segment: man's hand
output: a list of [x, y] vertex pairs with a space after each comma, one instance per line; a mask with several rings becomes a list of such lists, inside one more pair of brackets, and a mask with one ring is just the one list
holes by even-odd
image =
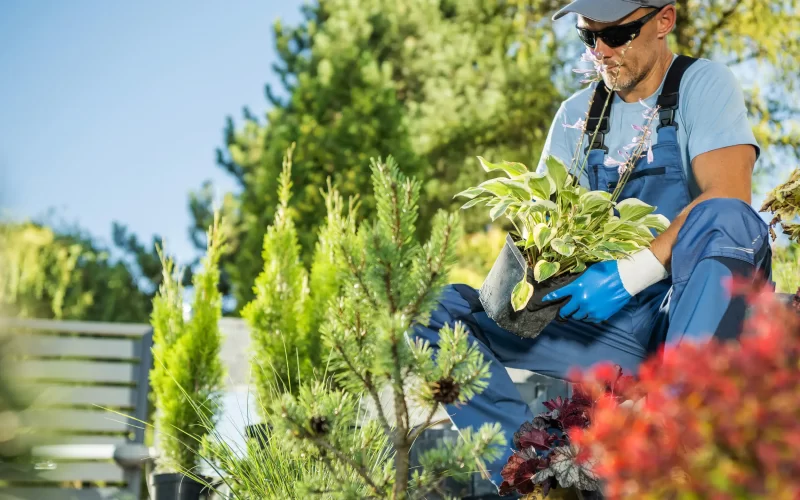
[[620, 277], [617, 261], [604, 261], [591, 266], [577, 279], [571, 283], [545, 296], [542, 300], [548, 302], [571, 296], [570, 300], [560, 309], [560, 316], [566, 318], [571, 317], [575, 319], [595, 323], [599, 323], [608, 319], [621, 310], [628, 302], [632, 296], [625, 288]]

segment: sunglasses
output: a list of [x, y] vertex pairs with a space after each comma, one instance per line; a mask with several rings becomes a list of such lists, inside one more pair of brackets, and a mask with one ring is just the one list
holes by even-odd
[[643, 26], [659, 13], [662, 9], [653, 11], [639, 19], [625, 24], [614, 26], [597, 31], [590, 30], [576, 26], [579, 36], [585, 45], [592, 49], [596, 49], [596, 42], [599, 37], [608, 47], [613, 48], [619, 47], [629, 42], [634, 36], [638, 36]]

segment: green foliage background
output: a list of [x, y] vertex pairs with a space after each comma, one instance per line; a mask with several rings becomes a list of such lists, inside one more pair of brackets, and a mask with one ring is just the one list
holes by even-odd
[[143, 244], [122, 225], [114, 224], [115, 245], [122, 252], [122, 258], [112, 258], [110, 250], [100, 245], [89, 235], [78, 228], [55, 229], [42, 223], [24, 222], [20, 223], [0, 223], [0, 304], [7, 314], [33, 318], [123, 322], [147, 322], [152, 306], [152, 298], [160, 280], [161, 267], [154, 245], [148, 248]]

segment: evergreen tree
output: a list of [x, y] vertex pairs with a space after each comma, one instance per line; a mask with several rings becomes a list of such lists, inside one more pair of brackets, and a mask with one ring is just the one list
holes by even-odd
[[[218, 152], [219, 165], [236, 178], [241, 188], [225, 214], [235, 220], [231, 254], [225, 265], [239, 309], [254, 296], [250, 284], [263, 265], [260, 249], [265, 229], [274, 216], [280, 159], [288, 145], [297, 140], [292, 177], [298, 237], [304, 262], [309, 264], [326, 203], [318, 190], [328, 175], [345, 197], [361, 193], [364, 212], [373, 212], [376, 203], [369, 190], [368, 158], [392, 153], [407, 174], [424, 180], [418, 235], [430, 230], [431, 216], [441, 207], [452, 207], [451, 195], [475, 181], [474, 153], [491, 151], [503, 157], [529, 161], [540, 149], [559, 96], [550, 80], [550, 42], [543, 28], [536, 39], [540, 49], [531, 63], [520, 67], [512, 56], [516, 42], [512, 28], [515, 14], [506, 7], [481, 0], [440, 1], [332, 0], [304, 7], [304, 22], [292, 29], [276, 22], [274, 31], [280, 60], [275, 69], [283, 84], [283, 95], [268, 86], [266, 92], [272, 108], [264, 121], [245, 111], [245, 122], [237, 129], [229, 119], [224, 150]], [[190, 199], [191, 210], [200, 229], [210, 221], [210, 188], [208, 184]], [[484, 224], [476, 218], [471, 227]]]
[[[455, 246], [463, 231], [456, 215], [441, 211], [434, 216], [429, 240], [422, 246], [416, 236], [420, 183], [401, 174], [394, 158], [371, 161], [376, 216], [362, 223], [352, 211], [345, 216], [336, 212], [327, 221], [336, 227], [335, 257], [345, 271], [341, 294], [329, 303], [328, 319], [321, 327], [325, 346], [332, 350], [337, 390], [323, 384], [303, 385], [298, 395], [286, 394], [272, 405], [272, 412], [282, 418], [274, 419], [276, 437], [284, 433], [299, 452], [321, 457], [330, 474], [341, 474], [343, 468], [358, 473], [371, 498], [423, 498], [453, 471], [475, 463], [479, 471], [484, 461], [497, 459], [504, 441], [498, 425], [486, 424], [476, 431], [466, 430], [458, 443], [425, 453], [421, 460], [422, 468], [409, 474], [409, 451], [415, 439], [428, 427], [440, 403], [466, 402], [487, 385], [488, 365], [476, 346], [470, 344], [462, 324], [441, 329], [440, 349], [435, 359], [427, 342], [410, 342], [408, 332], [416, 322], [425, 324], [455, 260]], [[361, 424], [390, 438], [394, 454], [392, 468], [370, 468], [368, 446], [357, 450], [345, 436], [351, 433], [352, 416], [347, 411], [349, 397], [363, 393], [368, 395], [377, 410], [375, 418]], [[393, 410], [390, 414], [381, 405], [380, 393], [386, 389], [392, 394]], [[343, 480], [339, 498], [355, 498], [348, 482]], [[411, 427], [415, 407], [424, 415], [424, 425]], [[313, 492], [313, 483], [302, 486]]]
[[217, 216], [208, 232], [208, 246], [202, 270], [193, 277], [194, 293], [190, 318], [184, 319], [184, 290], [180, 280], [181, 273], [175, 269], [173, 261], [161, 255], [163, 274], [163, 280], [154, 301], [152, 315], [154, 364], [150, 376], [161, 453], [158, 464], [159, 470], [170, 472], [187, 472], [194, 471], [200, 446], [218, 412], [223, 380], [223, 368], [219, 355], [222, 340], [218, 325], [221, 314], [221, 296], [218, 289], [219, 275], [219, 257], [223, 251], [224, 241]]
[[297, 393], [300, 382], [312, 380], [323, 375], [320, 326], [327, 321], [327, 306], [331, 299], [341, 293], [341, 272], [334, 256], [334, 246], [340, 237], [335, 222], [343, 212], [342, 196], [332, 186], [328, 178], [328, 192], [321, 191], [328, 211], [327, 219], [321, 228], [309, 272], [301, 259], [301, 249], [294, 219], [297, 215], [291, 202], [292, 194], [291, 180], [294, 144], [287, 151], [279, 181], [278, 205], [273, 222], [267, 229], [263, 244], [262, 255], [264, 266], [254, 285], [255, 298], [243, 308], [242, 315], [249, 325], [253, 343], [252, 372], [259, 397], [263, 405], [268, 405], [275, 393], [285, 391]]

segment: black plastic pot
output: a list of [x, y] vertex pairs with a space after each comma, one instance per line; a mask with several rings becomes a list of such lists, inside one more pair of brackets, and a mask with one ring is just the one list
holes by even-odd
[[208, 498], [210, 490], [207, 486], [191, 478], [179, 473], [151, 474], [151, 483], [153, 500], [198, 500]]
[[[527, 267], [524, 257], [509, 234], [508, 236], [502, 249], [479, 291], [480, 300], [488, 316], [503, 328], [523, 338], [534, 338], [540, 334], [549, 323], [556, 319], [560, 307], [567, 301], [569, 297], [556, 301], [544, 303], [540, 300], [549, 293], [570, 283], [579, 277], [582, 273], [572, 273], [553, 278], [542, 283], [536, 283], [533, 278], [533, 270]], [[526, 267], [528, 281], [534, 285], [534, 292], [526, 307], [519, 311], [514, 311], [511, 304], [511, 294], [515, 286], [522, 278]]]
[[255, 439], [262, 449], [266, 448], [272, 428], [271, 425], [264, 423], [257, 423], [255, 424], [250, 424], [245, 426], [245, 434], [248, 439]]

